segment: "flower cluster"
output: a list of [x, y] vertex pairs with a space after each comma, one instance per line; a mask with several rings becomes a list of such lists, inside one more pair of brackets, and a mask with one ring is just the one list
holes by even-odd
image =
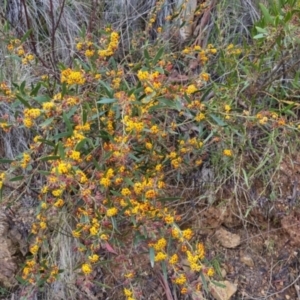
[[84, 72], [82, 71], [76, 71], [69, 68], [64, 70], [61, 73], [61, 81], [62, 83], [66, 83], [69, 85], [77, 84], [79, 85], [83, 85], [85, 82]]

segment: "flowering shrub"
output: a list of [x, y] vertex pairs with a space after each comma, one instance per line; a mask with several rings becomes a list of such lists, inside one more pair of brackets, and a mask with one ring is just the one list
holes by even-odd
[[[8, 131], [13, 127], [24, 126], [35, 134], [30, 144], [30, 149], [12, 162], [6, 173], [0, 173], [0, 189], [8, 173], [23, 174], [17, 179], [40, 182], [36, 218], [31, 228], [30, 250], [19, 280], [25, 283], [40, 287], [55, 282], [64, 271], [58, 264], [48, 259], [51, 248], [51, 237], [59, 227], [59, 221], [54, 217], [63, 213], [70, 216], [70, 230], [67, 234], [77, 241], [75, 251], [79, 262], [72, 272], [90, 289], [97, 283], [97, 270], [103, 266], [113, 269], [117, 263], [122, 279], [122, 291], [126, 299], [138, 299], [143, 292], [138, 284], [140, 270], [133, 262], [137, 256], [148, 257], [151, 268], [161, 270], [165, 278], [169, 277], [182, 294], [191, 294], [201, 289], [216, 274], [212, 264], [206, 259], [204, 243], [195, 239], [196, 231], [182, 224], [182, 213], [168, 203], [180, 202], [172, 190], [173, 179], [182, 179], [185, 175], [202, 166], [204, 160], [209, 156], [215, 166], [221, 165], [219, 175], [227, 179], [241, 169], [234, 168], [238, 162], [235, 157], [245, 150], [248, 137], [246, 132], [255, 129], [261, 132], [272, 132], [278, 135], [293, 134], [298, 131], [298, 123], [288, 119], [283, 108], [274, 105], [270, 110], [258, 110], [258, 106], [242, 105], [236, 100], [241, 89], [238, 85], [235, 92], [228, 76], [228, 85], [211, 82], [210, 61], [219, 59], [226, 69], [236, 68], [249, 54], [242, 51], [248, 51], [232, 44], [220, 47], [210, 44], [203, 48], [197, 45], [187, 47], [175, 56], [167, 53], [159, 43], [144, 48], [140, 61], [130, 63], [117, 60], [119, 33], [106, 27], [99, 41], [81, 38], [77, 44], [78, 58], [70, 67], [60, 65], [60, 81], [56, 82], [55, 76], [42, 75], [39, 82], [28, 88], [25, 83], [11, 87], [5, 81], [0, 84], [1, 100], [10, 103], [17, 101], [25, 107], [15, 121], [3, 117], [0, 124], [1, 130]], [[12, 39], [8, 45], [9, 51], [21, 59], [23, 64], [31, 64], [35, 58], [19, 40]], [[196, 60], [201, 69], [199, 73], [184, 77], [175, 66]], [[43, 94], [56, 84], [55, 93]]]

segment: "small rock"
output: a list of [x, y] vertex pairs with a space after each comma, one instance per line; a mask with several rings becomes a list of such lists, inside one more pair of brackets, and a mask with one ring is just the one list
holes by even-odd
[[231, 233], [223, 228], [220, 228], [220, 229], [216, 231], [216, 237], [223, 247], [228, 248], [234, 248], [240, 245], [241, 241], [241, 239], [239, 235]]
[[211, 283], [209, 286], [210, 293], [211, 293], [213, 297], [217, 300], [228, 300], [236, 293], [237, 289], [237, 285], [234, 284], [228, 281], [215, 281], [215, 283]]
[[240, 261], [246, 265], [250, 267], [254, 267], [254, 262], [252, 258], [250, 257], [252, 256], [247, 255], [243, 255], [240, 257]]

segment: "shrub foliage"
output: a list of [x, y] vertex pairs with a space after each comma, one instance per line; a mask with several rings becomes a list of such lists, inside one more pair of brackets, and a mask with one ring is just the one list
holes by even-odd
[[[32, 45], [40, 38], [32, 33], [32, 27], [21, 37], [13, 36], [7, 23], [7, 31], [3, 33], [9, 53], [7, 59], [16, 61], [27, 70], [38, 70], [36, 78], [30, 82], [9, 81], [4, 75], [0, 86], [1, 104], [9, 108], [0, 116], [1, 137], [7, 137], [14, 131], [30, 133], [29, 149], [1, 160], [6, 169], [0, 175], [0, 188], [8, 181], [19, 181], [36, 192], [38, 201], [35, 205], [36, 214], [29, 236], [30, 246], [22, 272], [18, 278], [24, 285], [24, 295], [59, 282], [66, 272], [72, 273], [74, 284], [82, 283], [87, 296], [97, 284], [109, 289], [118, 289], [99, 280], [99, 272], [110, 273], [119, 270], [114, 276], [126, 299], [139, 299], [143, 293], [140, 279], [145, 268], [161, 273], [163, 278], [172, 282], [180, 294], [195, 294], [202, 289], [206, 290], [217, 270], [213, 261], [206, 259], [206, 246], [196, 238], [196, 229], [187, 222], [186, 205], [191, 207], [199, 197], [212, 203], [216, 198], [217, 192], [225, 185], [234, 185], [234, 192], [246, 195], [256, 178], [263, 179], [267, 187], [276, 186], [267, 177], [275, 171], [284, 151], [292, 149], [284, 143], [297, 137], [300, 126], [298, 119], [299, 59], [298, 1], [275, 1], [269, 8], [260, 4], [261, 18], [253, 26], [250, 46], [239, 39], [239, 44], [218, 44], [216, 39], [210, 39], [206, 45], [186, 44], [177, 52], [165, 39], [165, 30], [169, 30], [169, 25], [157, 24], [155, 40], [148, 40], [148, 30], [132, 36], [125, 53], [121, 47], [122, 30], [109, 25], [93, 32], [84, 31], [76, 38], [75, 55], [68, 63], [52, 53], [52, 69]], [[199, 171], [207, 161], [212, 165], [215, 194], [209, 197], [202, 189], [203, 198], [199, 194], [188, 200], [181, 191], [191, 184], [187, 178]], [[63, 263], [56, 245], [56, 236], [67, 236], [72, 248], [73, 263], [69, 266]], [[148, 24], [155, 24], [156, 10], [148, 15]], [[50, 49], [55, 52], [55, 36], [50, 37]], [[205, 11], [206, 5], [199, 7], [199, 15]], [[176, 20], [176, 14], [165, 18]], [[143, 263], [135, 263], [138, 257]]]

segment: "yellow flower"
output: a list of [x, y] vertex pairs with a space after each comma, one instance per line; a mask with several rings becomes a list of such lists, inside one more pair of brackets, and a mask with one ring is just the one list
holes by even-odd
[[159, 131], [159, 129], [157, 125], [153, 125], [150, 129], [150, 132], [153, 134], [157, 134]]
[[76, 49], [78, 50], [82, 50], [83, 46], [83, 43], [82, 42], [78, 42], [76, 45]]
[[200, 75], [201, 79], [207, 82], [209, 80], [210, 76], [208, 73], [201, 73]]
[[57, 190], [53, 190], [52, 193], [53, 196], [58, 197], [62, 195], [63, 191], [62, 189], [55, 189]]
[[80, 231], [73, 230], [72, 233], [73, 237], [78, 238], [81, 236], [81, 235]]
[[64, 204], [64, 203], [63, 199], [58, 199], [54, 204], [54, 206], [58, 208], [63, 206]]
[[47, 226], [46, 222], [42, 222], [44, 221], [40, 222], [40, 228], [42, 229], [46, 229], [47, 227]]
[[25, 169], [28, 165], [31, 159], [30, 155], [27, 153], [23, 153], [23, 158], [21, 163], [21, 167]]
[[145, 196], [147, 199], [151, 199], [155, 198], [156, 194], [157, 193], [153, 190], [150, 190], [145, 193]]
[[192, 230], [188, 228], [189, 229], [186, 229], [182, 231], [182, 235], [185, 239], [189, 240], [191, 239], [193, 235], [193, 231]]
[[101, 234], [100, 237], [100, 239], [104, 240], [108, 240], [109, 238], [110, 237], [106, 234]]
[[230, 105], [225, 105], [224, 108], [226, 112], [226, 113], [230, 112], [231, 108]]
[[86, 264], [83, 264], [81, 268], [83, 273], [87, 275], [91, 273], [92, 272], [92, 268], [90, 264], [84, 263]]
[[206, 114], [200, 113], [195, 116], [195, 121], [199, 122], [205, 119], [206, 118], [205, 115]]
[[202, 260], [204, 258], [205, 254], [205, 249], [203, 243], [198, 243], [196, 247], [196, 252], [200, 260]]
[[107, 188], [108, 187], [112, 184], [111, 183], [110, 179], [109, 179], [105, 177], [104, 177], [100, 179], [100, 184]]
[[25, 267], [23, 270], [23, 273], [22, 278], [25, 279], [28, 275], [29, 273], [30, 275], [31, 269], [29, 267]]
[[126, 274], [125, 273], [124, 277], [130, 279], [134, 278], [135, 275], [134, 272], [130, 272]]
[[37, 245], [32, 246], [30, 248], [30, 252], [34, 255], [38, 252], [39, 248], [39, 246]]
[[118, 211], [118, 209], [114, 207], [113, 208], [107, 209], [106, 215], [109, 217], [113, 217], [113, 216], [117, 215]]
[[231, 157], [233, 155], [232, 150], [228, 149], [224, 149], [223, 151], [223, 155], [226, 156]]
[[131, 191], [127, 188], [123, 188], [121, 192], [122, 195], [125, 196], [130, 196], [131, 195]]
[[[59, 174], [66, 174], [70, 171], [72, 167], [70, 163], [61, 162], [61, 164], [60, 162], [56, 169]], [[53, 174], [55, 171], [55, 169], [53, 169], [52, 172]]]
[[171, 233], [173, 238], [178, 239], [181, 237], [181, 233], [179, 229], [177, 227], [173, 227], [175, 228], [172, 228], [172, 232]]
[[167, 255], [166, 254], [162, 252], [158, 252], [155, 256], [154, 261], [155, 259], [155, 262], [161, 261], [166, 259], [167, 257]]
[[98, 234], [98, 229], [94, 226], [92, 226], [89, 231], [91, 232], [89, 233], [93, 236]]
[[99, 260], [99, 256], [96, 254], [94, 254], [88, 257], [90, 262], [93, 263], [97, 262]]
[[48, 111], [54, 109], [55, 107], [55, 103], [51, 102], [45, 102], [42, 104], [43, 110], [44, 110]]
[[213, 276], [215, 272], [213, 268], [212, 267], [207, 270], [207, 274], [210, 278], [211, 277]]
[[175, 254], [174, 255], [173, 254], [169, 260], [169, 263], [172, 265], [176, 264], [178, 261], [178, 256], [179, 255]]
[[80, 161], [80, 157], [81, 153], [78, 151], [73, 151], [75, 150], [71, 151], [70, 155], [70, 159], [71, 158], [76, 161]]
[[30, 128], [32, 127], [34, 123], [33, 123], [32, 119], [28, 117], [29, 118], [25, 117], [27, 118], [24, 118], [23, 122], [25, 127]]
[[95, 51], [93, 50], [87, 49], [85, 52], [85, 56], [88, 57], [92, 57], [95, 53]]
[[198, 89], [194, 84], [190, 85], [189, 85], [186, 90], [186, 94], [189, 95], [190, 95], [196, 92]]
[[23, 56], [25, 53], [24, 49], [22, 48], [24, 47], [19, 47], [17, 51], [18, 56]]
[[31, 260], [27, 260], [26, 262], [26, 266], [30, 267], [31, 269], [36, 263], [33, 259]]
[[180, 274], [174, 281], [176, 284], [181, 285], [185, 284], [187, 280], [185, 275], [184, 274]]
[[164, 238], [162, 238], [158, 240], [154, 245], [155, 246], [153, 246], [156, 251], [160, 251], [164, 249], [166, 247], [167, 243], [166, 239]]
[[264, 118], [263, 116], [261, 120], [259, 120], [259, 122], [261, 125], [265, 125], [268, 121], [268, 119], [265, 115]]
[[32, 108], [33, 109], [24, 109], [24, 116], [27, 118], [31, 118], [35, 119], [37, 118], [41, 115], [41, 111], [40, 109], [36, 109]]
[[185, 287], [183, 287], [180, 292], [180, 293], [184, 295], [188, 293], [188, 289]]
[[61, 73], [61, 83], [66, 83], [70, 85], [75, 84], [81, 85], [85, 83], [84, 73], [80, 71], [75, 71], [69, 68], [64, 70]]
[[146, 81], [149, 77], [149, 73], [146, 71], [139, 70], [137, 75], [140, 81]]
[[125, 296], [127, 297], [131, 297], [132, 295], [132, 291], [128, 289], [124, 288], [124, 290], [123, 291]]
[[164, 219], [167, 225], [168, 224], [172, 224], [174, 221], [174, 217], [170, 216], [172, 215], [167, 215]]
[[34, 60], [34, 55], [30, 54], [29, 53], [26, 57], [27, 60], [30, 61]]

